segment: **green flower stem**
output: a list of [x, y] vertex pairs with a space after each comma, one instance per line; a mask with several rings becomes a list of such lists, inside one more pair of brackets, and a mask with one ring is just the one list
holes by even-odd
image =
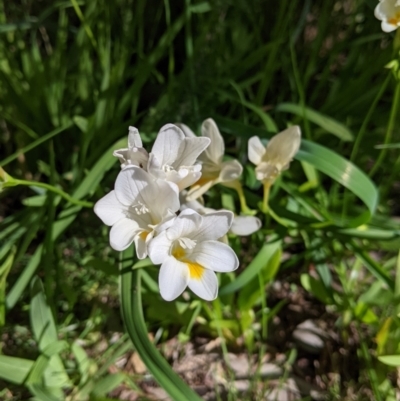
[[94, 207], [92, 202], [82, 201], [72, 197], [68, 194], [60, 189], [49, 184], [44, 183], [40, 182], [23, 180], [13, 178], [9, 185], [4, 186], [14, 186], [21, 185], [28, 186], [32, 187], [33, 186], [45, 189], [54, 193], [60, 196], [72, 204], [90, 208]]
[[269, 205], [269, 201], [270, 189], [273, 183], [274, 182], [266, 181], [264, 183], [263, 181], [264, 188], [263, 197], [263, 201], [260, 208], [261, 211], [266, 214], [265, 225], [266, 229], [269, 225], [269, 216], [281, 225], [285, 227], [294, 227], [298, 225], [294, 222], [284, 218], [279, 217]]
[[148, 369], [157, 381], [169, 394], [174, 401], [200, 401], [202, 400], [172, 369], [168, 362], [164, 359], [155, 346], [149, 339], [147, 330], [143, 314], [141, 285], [141, 269], [132, 267], [132, 263], [128, 264], [129, 257], [134, 258], [130, 248], [121, 255], [120, 274], [121, 304], [122, 314], [126, 329], [135, 348]]
[[[385, 145], [389, 144], [391, 140], [396, 120], [396, 116], [397, 117], [400, 111], [400, 80], [398, 79], [396, 83], [396, 87], [393, 100], [392, 105], [389, 121], [385, 137], [384, 144]], [[374, 165], [370, 173], [370, 178], [374, 175], [379, 168], [382, 162], [385, 159], [388, 148], [382, 148], [377, 160]]]
[[266, 214], [270, 213], [269, 212], [269, 204], [268, 206], [270, 190], [271, 186], [271, 182], [267, 181], [266, 180], [263, 184], [263, 195], [262, 212]]
[[246, 215], [255, 215], [256, 211], [253, 210], [248, 207], [247, 204], [242, 185], [241, 185], [240, 181], [236, 180], [232, 181], [223, 183], [224, 186], [234, 189], [237, 193], [238, 194], [241, 207], [241, 212]]

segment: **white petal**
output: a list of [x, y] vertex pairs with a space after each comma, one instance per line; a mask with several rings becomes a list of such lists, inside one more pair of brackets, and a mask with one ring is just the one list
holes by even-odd
[[290, 162], [299, 149], [301, 140], [301, 132], [299, 126], [292, 126], [276, 135], [268, 142], [265, 155], [263, 157], [263, 161], [267, 161], [282, 167], [283, 166]]
[[202, 136], [210, 138], [211, 142], [209, 146], [205, 151], [201, 158], [204, 159], [204, 155], [206, 157], [216, 164], [220, 163], [225, 152], [225, 148], [224, 141], [214, 120], [210, 118], [204, 121], [202, 125], [201, 132], [202, 130]]
[[183, 132], [186, 137], [197, 137], [193, 131], [186, 125], [182, 123], [175, 123], [175, 125], [179, 127]]
[[389, 23], [385, 21], [382, 21], [381, 23], [381, 27], [384, 32], [391, 32], [397, 29], [398, 27], [399, 26], [395, 25]]
[[173, 189], [173, 187], [166, 182], [161, 180], [155, 180], [142, 190], [140, 194], [144, 204], [150, 209], [150, 213], [152, 217], [152, 224], [158, 224], [162, 222], [165, 217], [169, 214], [168, 211], [175, 212], [179, 210], [180, 205], [178, 192]]
[[237, 235], [244, 236], [249, 235], [259, 230], [261, 226], [261, 221], [257, 217], [251, 216], [235, 216], [230, 230], [233, 233]]
[[248, 140], [248, 157], [251, 162], [256, 165], [258, 165], [261, 161], [263, 155], [264, 155], [265, 151], [265, 147], [262, 143], [259, 137], [255, 136], [254, 136]]
[[129, 247], [133, 242], [135, 236], [140, 228], [136, 222], [131, 219], [125, 218], [120, 220], [114, 225], [112, 227], [110, 231], [110, 244], [112, 248], [118, 251], [122, 251]]
[[188, 284], [189, 287], [196, 295], [205, 300], [212, 301], [217, 297], [218, 291], [218, 280], [215, 274], [212, 270], [204, 269], [204, 267], [202, 272], [201, 277], [193, 279], [194, 278], [190, 278]]
[[98, 217], [102, 220], [105, 225], [111, 226], [121, 219], [126, 217], [126, 213], [128, 208], [120, 203], [116, 197], [114, 189], [112, 191], [96, 202], [94, 207], [94, 211]]
[[134, 204], [139, 200], [141, 200], [141, 191], [151, 182], [151, 178], [147, 172], [140, 168], [135, 166], [130, 166], [127, 168], [122, 170], [118, 175], [115, 185], [115, 193], [117, 198], [121, 203], [125, 205], [130, 206]]
[[214, 180], [210, 180], [206, 182], [202, 185], [196, 185], [191, 188], [188, 192], [186, 199], [189, 201], [193, 201], [193, 200], [197, 199], [205, 193], [214, 185], [219, 181], [215, 178]]
[[234, 216], [232, 212], [224, 210], [204, 215], [203, 217], [201, 226], [192, 234], [190, 238], [199, 242], [203, 241], [212, 240], [216, 240], [220, 238], [227, 233], [232, 224], [233, 218]]
[[199, 155], [208, 147], [211, 142], [209, 138], [199, 137], [189, 137], [191, 138], [186, 138], [181, 142], [178, 155], [176, 159], [172, 165], [177, 169], [181, 166], [192, 166], [196, 161]]
[[164, 179], [169, 182], [172, 182], [178, 186], [178, 183], [182, 180], [188, 175], [189, 171], [189, 170], [185, 168], [180, 168], [182, 169], [175, 170], [171, 170], [165, 173], [165, 177]]
[[147, 167], [149, 156], [147, 152], [144, 148], [138, 148], [136, 147], [129, 150], [127, 156], [127, 162], [132, 165], [140, 167], [146, 170], [147, 170]]
[[168, 239], [166, 235], [166, 231], [163, 231], [153, 238], [151, 240], [148, 244], [148, 253], [151, 260], [155, 265], [163, 263], [170, 255], [170, 250], [172, 243], [172, 241]]
[[125, 163], [128, 157], [128, 153], [129, 149], [125, 148], [121, 149], [119, 149], [114, 151], [113, 154], [113, 156], [117, 157], [119, 160], [121, 164], [121, 165], [125, 165]]
[[186, 176], [177, 183], [180, 192], [181, 191], [196, 183], [201, 177], [201, 172], [190, 171]]
[[205, 241], [197, 244], [190, 255], [190, 260], [208, 269], [219, 272], [230, 272], [236, 270], [240, 264], [235, 253], [229, 245], [216, 241]]
[[383, 17], [380, 19], [385, 19], [387, 20], [392, 17], [396, 15], [396, 5], [394, 1], [392, 0], [384, 0], [378, 4], [379, 8], [380, 9], [376, 10], [376, 14], [379, 14]]
[[235, 180], [239, 178], [242, 173], [243, 169], [242, 165], [236, 160], [232, 160], [222, 163], [221, 171], [219, 177], [220, 182], [227, 182]]
[[268, 180], [270, 181], [274, 181], [279, 175], [282, 169], [277, 167], [284, 167], [282, 166], [276, 166], [276, 165], [269, 162], [262, 162], [256, 167], [255, 171], [257, 180], [264, 181]]
[[187, 286], [189, 278], [189, 272], [186, 264], [178, 261], [172, 257], [168, 257], [161, 266], [159, 274], [159, 285], [160, 293], [163, 299], [167, 301], [171, 301], [178, 297], [184, 291]]
[[[186, 198], [187, 192], [183, 198], [183, 196], [179, 199], [181, 199], [181, 203], [180, 210], [182, 211], [186, 209], [192, 209], [192, 210], [197, 212], [200, 214], [206, 214], [204, 204], [196, 200], [188, 201]], [[213, 211], [215, 210], [210, 210]]]
[[129, 218], [135, 221], [138, 225], [138, 226], [141, 230], [145, 230], [148, 231], [150, 227], [153, 223], [152, 218], [150, 213], [136, 214], [131, 213], [129, 216]]
[[[196, 219], [198, 214], [194, 209], [187, 208], [180, 213], [179, 217], [190, 216], [194, 215]], [[201, 224], [201, 219], [199, 219], [199, 224]]]
[[146, 238], [149, 232], [143, 231], [140, 233], [136, 234], [135, 238], [134, 239], [136, 254], [138, 258], [139, 259], [143, 259], [147, 257], [147, 243]]
[[166, 173], [162, 170], [162, 165], [160, 161], [153, 153], [150, 153], [147, 168], [147, 170], [153, 178], [164, 179], [164, 181], [166, 177]]
[[384, 14], [382, 13], [382, 9], [381, 2], [375, 7], [374, 11], [374, 15], [377, 19], [382, 20], [385, 18]]
[[192, 239], [193, 233], [197, 233], [201, 225], [203, 219], [201, 215], [194, 211], [190, 209], [186, 209], [175, 219], [173, 224], [166, 232], [167, 238], [172, 241], [173, 241], [181, 237], [188, 237]]
[[140, 135], [138, 131], [135, 127], [131, 126], [129, 126], [128, 143], [128, 147], [130, 148], [134, 148], [134, 147], [138, 148], [142, 148], [143, 147], [142, 142]]
[[164, 231], [170, 227], [171, 227], [177, 217], [176, 214], [174, 214], [170, 216], [163, 220], [163, 222], [154, 227], [154, 236]]
[[179, 154], [181, 145], [185, 138], [183, 133], [180, 128], [172, 124], [168, 124], [163, 126], [159, 132], [151, 151], [156, 157], [162, 166], [164, 165], [168, 165], [172, 166], [175, 160], [180, 156]]

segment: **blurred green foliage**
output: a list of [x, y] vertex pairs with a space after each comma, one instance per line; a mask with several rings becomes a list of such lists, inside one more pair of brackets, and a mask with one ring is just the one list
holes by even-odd
[[[399, 366], [400, 321], [398, 307], [400, 288], [398, 197], [399, 193], [399, 115], [396, 100], [400, 85], [386, 65], [399, 56], [392, 51], [393, 35], [384, 34], [373, 14], [376, 1], [217, 0], [213, 1], [132, 0], [0, 1], [0, 166], [11, 176], [26, 183], [1, 191], [0, 195], [0, 323], [1, 327], [0, 384], [13, 392], [11, 399], [25, 399], [31, 395], [37, 400], [102, 400], [121, 383], [140, 392], [137, 378], [122, 372], [110, 374], [108, 368], [132, 347], [128, 335], [112, 336], [124, 331], [119, 311], [118, 256], [108, 245], [108, 232], [88, 206], [109, 191], [120, 168], [111, 150], [126, 146], [127, 127], [137, 126], [147, 147], [163, 123], [183, 122], [196, 130], [207, 116], [215, 118], [225, 138], [227, 154], [238, 158], [245, 166], [243, 180], [248, 205], [255, 210], [263, 195], [247, 159], [247, 139], [255, 134], [265, 138], [293, 123], [301, 125], [305, 139], [293, 167], [275, 185], [270, 196], [271, 216], [264, 216], [264, 228], [248, 239], [229, 238], [242, 262], [240, 272], [221, 277], [220, 297], [210, 305], [191, 296], [168, 305], [159, 299], [156, 267], [141, 268], [142, 300], [148, 328], [159, 343], [177, 334], [183, 343], [199, 333], [224, 338], [229, 347], [243, 337], [243, 348], [262, 357], [271, 338], [271, 322], [289, 300], [269, 304], [268, 294], [275, 280], [290, 280], [336, 316], [336, 327], [344, 346], [351, 333], [357, 332], [357, 357], [361, 361], [353, 383], [343, 377], [338, 389], [329, 389], [331, 399], [347, 399], [347, 388], [366, 389], [376, 400], [393, 400], [396, 385], [390, 365]], [[207, 205], [241, 211], [233, 190], [217, 187], [206, 197]], [[108, 342], [105, 353], [97, 345], [102, 341]], [[132, 306], [125, 297], [125, 313]], [[51, 191], [35, 182], [56, 188]], [[376, 187], [368, 177], [372, 171]]]

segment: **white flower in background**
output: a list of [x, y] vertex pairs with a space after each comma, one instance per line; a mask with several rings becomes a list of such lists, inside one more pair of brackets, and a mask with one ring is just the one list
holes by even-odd
[[249, 139], [248, 148], [248, 156], [250, 161], [256, 165], [256, 178], [265, 183], [273, 183], [280, 173], [288, 168], [291, 161], [299, 149], [301, 138], [300, 126], [292, 126], [271, 138], [266, 147], [262, 143], [259, 137], [255, 136]]
[[188, 208], [182, 212], [166, 230], [160, 232], [149, 244], [149, 256], [154, 264], [161, 264], [159, 275], [159, 284], [161, 296], [166, 300], [170, 301], [175, 299], [184, 291], [187, 286], [200, 297], [206, 300], [212, 300], [217, 297], [218, 289], [218, 280], [215, 272], [230, 272], [236, 270], [239, 264], [237, 256], [229, 246], [217, 240], [226, 234], [232, 224], [233, 213], [226, 211], [211, 213], [203, 216]]
[[389, 32], [393, 31], [399, 27], [400, 27], [400, 0], [380, 0], [379, 4], [376, 7], [374, 13], [376, 18], [382, 21], [381, 24], [382, 30], [385, 32]]
[[159, 132], [149, 157], [148, 167], [148, 171], [153, 177], [172, 182], [176, 184], [180, 191], [194, 183], [201, 177], [201, 164], [195, 164], [198, 157], [210, 143], [210, 139], [197, 137], [191, 138], [187, 138], [179, 127], [172, 124], [166, 124]]
[[138, 131], [135, 127], [129, 126], [128, 143], [128, 148], [121, 149], [113, 151], [113, 155], [119, 159], [121, 164], [121, 169], [132, 165], [140, 167], [147, 171], [147, 165], [149, 157], [148, 152], [144, 149], [142, 145], [142, 141], [140, 135]]
[[[260, 229], [262, 224], [260, 219], [254, 216], [238, 216], [234, 215], [233, 221], [229, 231], [231, 233], [240, 236], [247, 236], [252, 234]], [[215, 209], [205, 207], [204, 205], [197, 200], [189, 201], [184, 199], [186, 194], [181, 192], [180, 194], [181, 204], [180, 210], [191, 209], [202, 215], [215, 212]], [[224, 237], [224, 242], [228, 243], [227, 242]]]
[[230, 232], [236, 235], [241, 236], [247, 236], [252, 234], [260, 229], [262, 224], [260, 219], [254, 216], [235, 216], [231, 227]]
[[134, 241], [136, 248], [136, 252], [139, 259], [147, 257], [147, 247], [159, 225], [175, 217], [180, 206], [178, 194], [175, 188], [165, 181], [155, 180], [146, 172], [138, 167], [132, 166], [121, 170], [115, 183], [115, 189], [101, 199], [95, 204], [94, 211], [105, 224], [112, 227], [110, 231], [110, 243], [112, 248], [118, 251], [126, 250]]
[[[210, 118], [203, 122], [201, 130], [202, 132], [202, 136], [210, 139], [211, 143], [199, 157], [198, 160], [202, 162], [202, 173], [201, 177], [190, 190], [188, 195], [188, 199], [196, 199], [203, 194], [214, 185], [220, 183], [228, 183], [236, 180], [241, 176], [243, 169], [242, 165], [237, 160], [223, 161], [223, 159], [225, 152], [225, 146], [224, 141], [214, 120]], [[186, 126], [182, 124], [182, 128], [185, 134], [189, 137], [196, 137], [196, 135]]]

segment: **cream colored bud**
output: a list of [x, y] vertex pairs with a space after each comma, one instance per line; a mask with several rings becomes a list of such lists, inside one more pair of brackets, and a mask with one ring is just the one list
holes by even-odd
[[299, 126], [292, 126], [271, 138], [266, 147], [262, 143], [258, 137], [253, 137], [249, 139], [248, 155], [251, 162], [256, 165], [256, 178], [261, 181], [268, 181], [273, 182], [280, 174], [280, 173], [288, 168], [291, 161], [299, 149], [301, 140], [301, 131]]

